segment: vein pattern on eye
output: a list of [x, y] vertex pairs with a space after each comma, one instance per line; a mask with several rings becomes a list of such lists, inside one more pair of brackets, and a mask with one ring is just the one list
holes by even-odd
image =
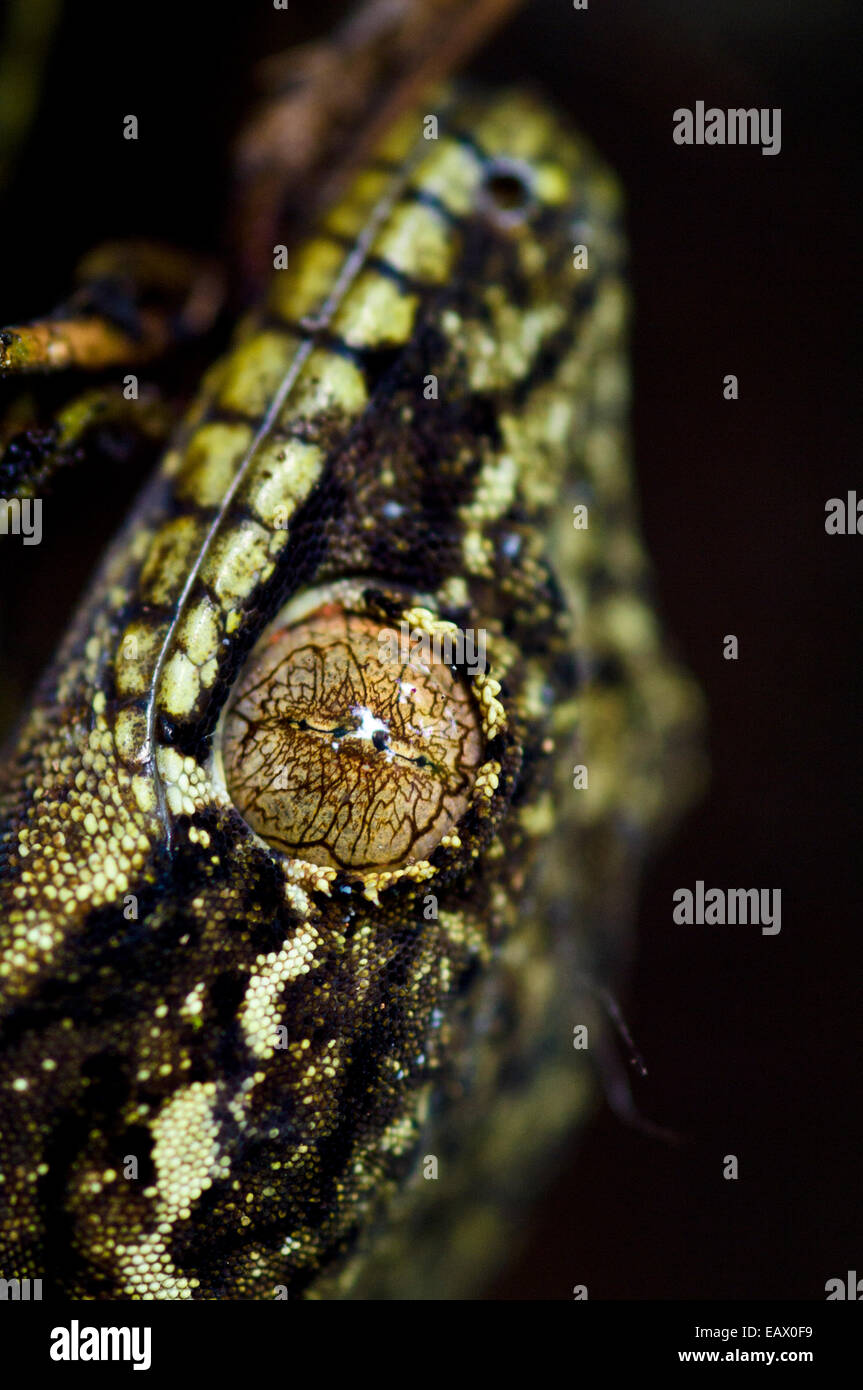
[[467, 810], [483, 751], [483, 739], [471, 691], [461, 678], [440, 662], [393, 660], [381, 645], [381, 628], [373, 619], [329, 605], [299, 622], [270, 633], [255, 650], [231, 699], [224, 725], [224, 764], [228, 792], [247, 823], [276, 849], [315, 864], [344, 869], [386, 870], [426, 858]]

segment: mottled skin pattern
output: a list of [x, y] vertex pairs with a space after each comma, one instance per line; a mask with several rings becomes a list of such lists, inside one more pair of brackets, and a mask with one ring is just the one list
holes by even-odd
[[[424, 139], [423, 111], [404, 118], [313, 239], [276, 272], [268, 302], [206, 379], [200, 397], [108, 557], [19, 733], [0, 795], [0, 986], [2, 995], [0, 1275], [41, 1277], [55, 1297], [197, 1299], [452, 1295], [470, 1286], [507, 1236], [504, 1215], [543, 1155], [586, 1106], [586, 1061], [571, 1048], [572, 1025], [587, 1016], [576, 991], [620, 956], [622, 915], [645, 838], [685, 795], [684, 753], [698, 703], [688, 682], [666, 659], [646, 590], [625, 446], [624, 292], [617, 188], [590, 151], [534, 98], [439, 98], [440, 136]], [[361, 874], [285, 858], [248, 829], [226, 794], [219, 719], [254, 642], [285, 606], [314, 591], [380, 625], [484, 629], [489, 669], [468, 675], [485, 745], [468, 810], [425, 860]], [[589, 767], [589, 789], [572, 789], [573, 763]], [[572, 527], [576, 502], [588, 504], [588, 530]], [[588, 268], [573, 265], [577, 243], [588, 246]]]

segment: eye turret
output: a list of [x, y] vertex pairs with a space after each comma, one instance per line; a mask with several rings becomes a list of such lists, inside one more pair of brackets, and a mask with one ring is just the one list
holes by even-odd
[[223, 759], [227, 788], [239, 812], [258, 835], [284, 854], [335, 869], [389, 870], [427, 858], [468, 807], [485, 745], [473, 696], [468, 685], [442, 661], [393, 652], [390, 632], [373, 619], [329, 604], [293, 624], [269, 631], [252, 653], [225, 713]]

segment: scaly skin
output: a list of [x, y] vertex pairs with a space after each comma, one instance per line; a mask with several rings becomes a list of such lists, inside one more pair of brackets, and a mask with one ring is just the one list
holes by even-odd
[[[625, 944], [625, 906], [646, 837], [687, 795], [684, 752], [699, 705], [689, 681], [667, 660], [651, 607], [625, 448], [624, 300], [618, 190], [595, 156], [534, 98], [511, 94], [439, 102], [440, 139], [424, 140], [421, 113], [404, 117], [311, 242], [296, 251], [230, 353], [208, 373], [198, 400], [107, 558], [23, 724], [0, 793], [2, 1215], [0, 1274], [42, 1278], [56, 1297], [189, 1299], [452, 1295], [472, 1287], [508, 1237], [504, 1218], [516, 1194], [588, 1100], [585, 1061], [570, 1045], [583, 976], [604, 977]], [[457, 675], [470, 689], [484, 749], [467, 810], [427, 857], [362, 872], [286, 858], [254, 833], [231, 804], [220, 720], [262, 630], [313, 591], [335, 610], [396, 630], [402, 619], [434, 636], [448, 622], [487, 633], [488, 672]], [[534, 188], [529, 208], [509, 219], [489, 208], [498, 159], [516, 160]], [[572, 506], [588, 503], [589, 529], [573, 529]], [[589, 789], [572, 789], [573, 763], [588, 766]], [[589, 268], [573, 268], [576, 242], [589, 245]], [[439, 1177], [422, 1176], [426, 1157], [438, 1159]]]

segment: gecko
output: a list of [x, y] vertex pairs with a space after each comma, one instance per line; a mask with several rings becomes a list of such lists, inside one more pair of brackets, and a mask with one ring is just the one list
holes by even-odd
[[695, 684], [670, 655], [656, 612], [628, 456], [625, 246], [619, 185], [592, 148], [536, 94], [455, 87], [401, 114], [239, 328], [227, 354], [214, 364], [94, 580], [8, 751], [0, 784], [0, 1275], [39, 1279], [52, 1298], [205, 1300], [456, 1297], [477, 1289], [511, 1246], [527, 1193], [595, 1094], [589, 1052], [573, 1049], [574, 1027], [602, 1028], [584, 981], [611, 979], [628, 948], [633, 894], [644, 852], [692, 794], [691, 747], [701, 708]]

